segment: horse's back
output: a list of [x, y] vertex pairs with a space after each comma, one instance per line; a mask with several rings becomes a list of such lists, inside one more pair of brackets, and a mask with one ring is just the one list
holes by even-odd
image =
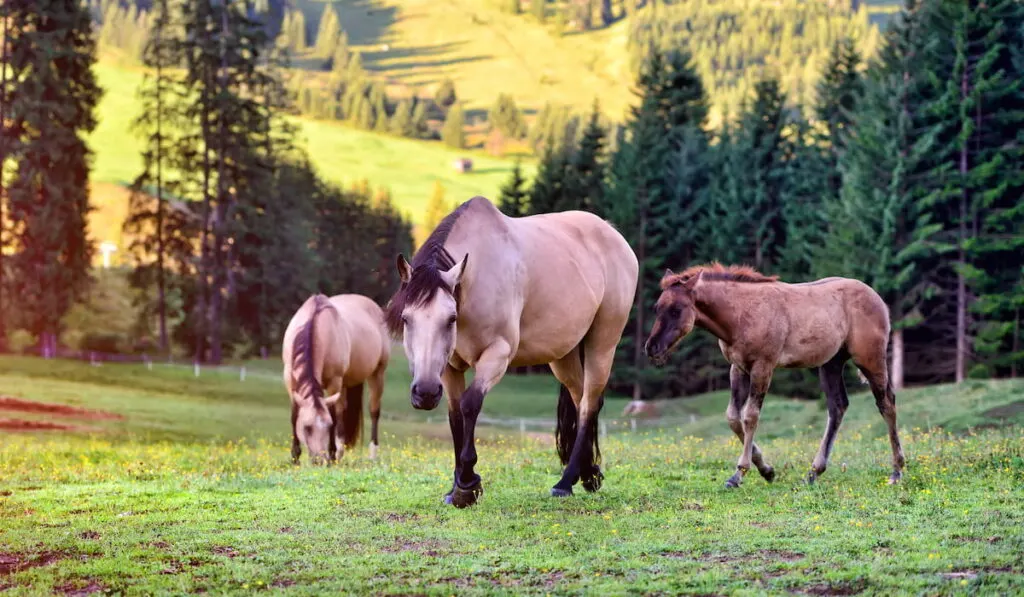
[[363, 379], [376, 371], [379, 366], [388, 362], [390, 355], [390, 344], [384, 324], [384, 316], [382, 308], [370, 298], [360, 294], [341, 294], [330, 297], [331, 303], [338, 315], [339, 324], [343, 337], [344, 347], [348, 353], [348, 371], [345, 376]]

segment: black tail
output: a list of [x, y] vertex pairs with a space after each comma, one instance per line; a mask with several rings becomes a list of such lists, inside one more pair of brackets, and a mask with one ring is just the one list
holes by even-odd
[[[578, 412], [575, 404], [567, 387], [560, 384], [556, 428], [555, 433], [557, 449], [562, 465], [567, 465], [576, 439], [578, 428]], [[592, 425], [588, 425], [586, 431], [589, 436], [587, 439], [591, 442], [593, 464], [600, 464], [601, 458], [598, 438], [599, 434], [597, 428], [597, 416], [595, 415]], [[585, 351], [583, 341], [579, 346], [581, 366], [585, 366]], [[599, 400], [603, 405], [603, 395]]]
[[358, 385], [345, 389], [345, 396], [341, 414], [343, 441], [346, 448], [351, 448], [359, 443], [363, 421], [362, 412], [363, 394], [364, 384]]

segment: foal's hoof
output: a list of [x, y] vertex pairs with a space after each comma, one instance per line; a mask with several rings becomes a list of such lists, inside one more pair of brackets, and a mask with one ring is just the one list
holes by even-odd
[[901, 481], [902, 477], [902, 472], [893, 472], [890, 476], [888, 482], [889, 485], [893, 485], [897, 484]]
[[595, 492], [599, 490], [603, 483], [604, 476], [598, 467], [594, 467], [593, 475], [590, 477], [582, 481], [582, 485], [585, 490], [589, 492]]
[[729, 489], [739, 488], [742, 483], [742, 477], [739, 472], [735, 472], [725, 483], [725, 488]]
[[768, 483], [772, 483], [774, 480], [776, 475], [775, 471], [773, 467], [767, 466], [764, 470], [759, 469], [760, 474]]
[[808, 485], [813, 485], [818, 478], [818, 474], [813, 470], [808, 472], [804, 482]]
[[477, 502], [478, 498], [483, 492], [482, 485], [478, 484], [476, 486], [466, 489], [456, 486], [450, 496], [446, 496], [446, 502], [458, 508], [464, 508], [472, 505]]
[[573, 492], [571, 488], [567, 490], [566, 489], [562, 489], [556, 486], [551, 488], [550, 492], [552, 497], [560, 498], [569, 497], [573, 496]]

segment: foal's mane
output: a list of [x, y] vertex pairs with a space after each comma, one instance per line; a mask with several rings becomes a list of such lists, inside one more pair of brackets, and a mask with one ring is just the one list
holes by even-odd
[[703, 273], [702, 280], [709, 281], [727, 281], [745, 283], [762, 283], [778, 281], [778, 276], [768, 276], [759, 272], [752, 267], [745, 265], [731, 265], [725, 266], [716, 261], [710, 263], [692, 266], [680, 273], [663, 276], [659, 286], [664, 290], [675, 284], [680, 282], [684, 283], [689, 281], [699, 274]]
[[296, 393], [301, 396], [308, 394], [316, 405], [321, 404], [324, 397], [324, 391], [321, 385], [317, 380], [313, 366], [313, 355], [314, 333], [316, 317], [321, 311], [334, 308], [328, 298], [322, 294], [318, 294], [311, 297], [314, 303], [313, 312], [296, 334], [293, 345], [292, 370], [298, 381]]
[[441, 221], [416, 253], [410, 264], [412, 272], [409, 281], [401, 285], [386, 307], [385, 312], [385, 321], [391, 335], [396, 338], [401, 334], [403, 327], [401, 318], [403, 310], [408, 306], [420, 305], [429, 302], [440, 288], [445, 288], [454, 294], [458, 303], [458, 289], [447, 289], [442, 277], [441, 273], [448, 270], [456, 264], [455, 259], [444, 246], [451, 231], [459, 219], [465, 212], [467, 208], [477, 197], [473, 197], [461, 204]]

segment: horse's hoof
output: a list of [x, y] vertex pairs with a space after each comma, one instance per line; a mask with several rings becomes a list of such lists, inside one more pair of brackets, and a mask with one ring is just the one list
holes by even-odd
[[444, 503], [448, 505], [452, 505], [453, 503], [452, 493], [450, 492], [446, 494], [445, 495], [442, 500], [443, 502]]
[[550, 491], [552, 497], [560, 498], [569, 497], [573, 496], [573, 492], [571, 488], [567, 490], [559, 488], [557, 486], [552, 488]]
[[456, 486], [451, 495], [451, 504], [458, 508], [466, 508], [476, 503], [479, 497], [483, 492], [482, 485], [478, 484], [470, 489], [464, 489], [460, 487]]
[[378, 451], [378, 445], [371, 442], [369, 446], [369, 458], [374, 461], [377, 457]]
[[813, 485], [817, 479], [817, 475], [813, 470], [809, 472], [805, 478], [805, 483], [808, 485]]
[[725, 483], [725, 488], [730, 489], [739, 488], [742, 482], [742, 478], [738, 472], [728, 479]]
[[595, 466], [594, 473], [591, 477], [583, 480], [582, 485], [585, 490], [589, 492], [595, 492], [599, 490], [603, 484], [604, 474]]
[[759, 469], [759, 472], [764, 479], [769, 483], [772, 483], [774, 480], [776, 475], [775, 471], [773, 467], [768, 466], [766, 469], [762, 470]]
[[902, 473], [898, 472], [893, 472], [890, 476], [888, 480], [888, 485], [894, 485], [900, 483], [902, 477]]

